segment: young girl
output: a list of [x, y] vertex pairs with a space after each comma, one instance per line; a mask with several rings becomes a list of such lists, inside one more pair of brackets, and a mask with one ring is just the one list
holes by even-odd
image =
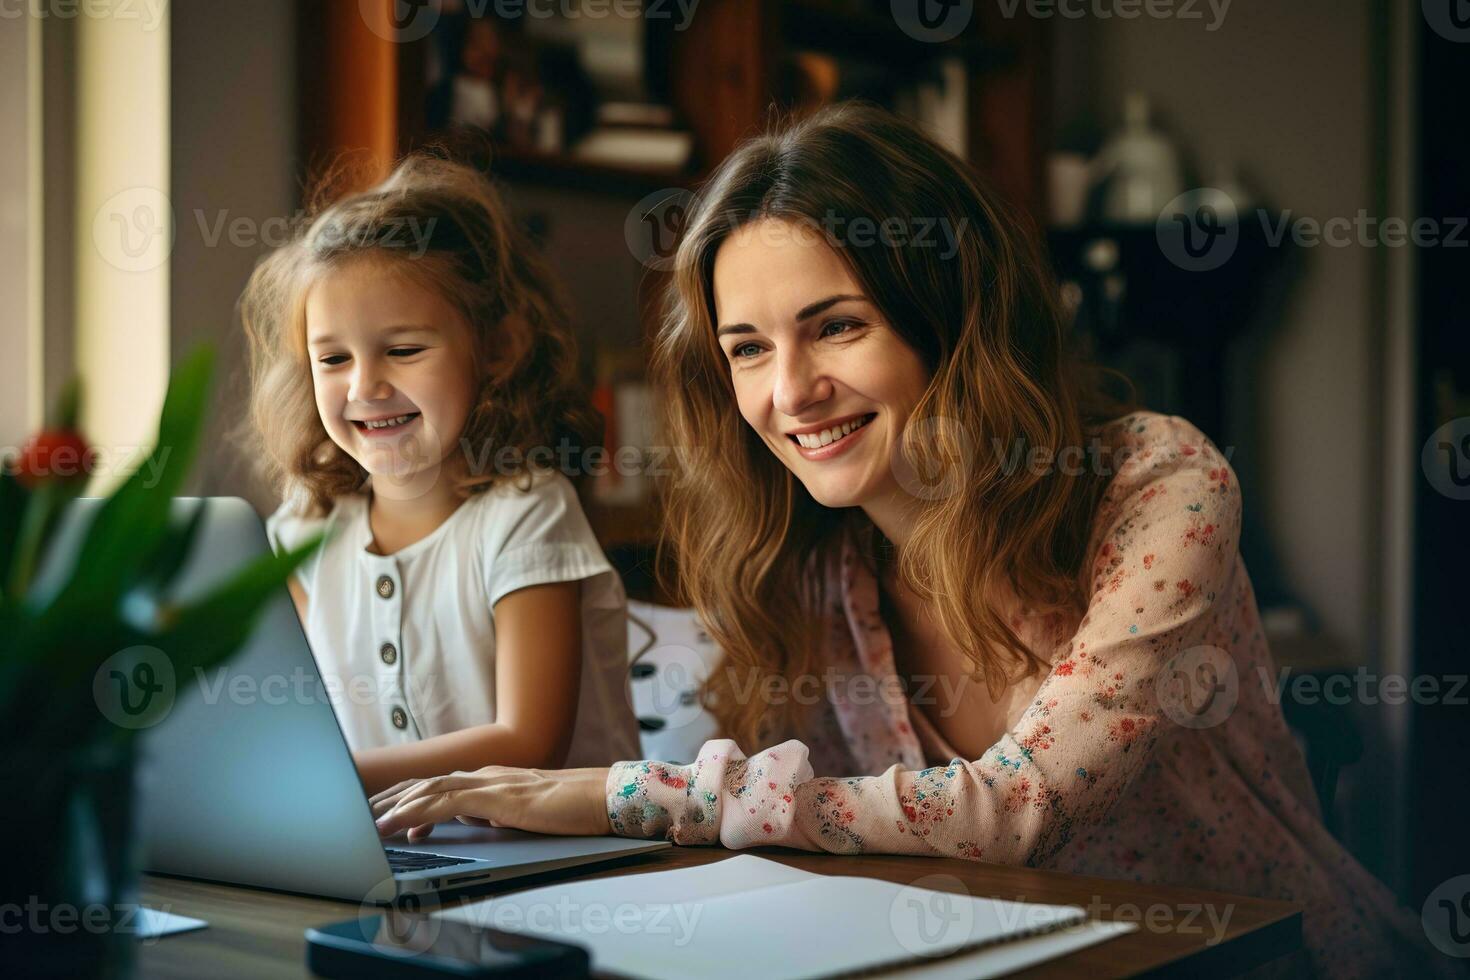
[[724, 655], [705, 691], [726, 738], [708, 740], [689, 766], [627, 759], [604, 770], [530, 774], [494, 771], [412, 785], [373, 801], [384, 834], [462, 814], [528, 830], [604, 831], [735, 848], [774, 845], [829, 852], [935, 855], [1277, 898], [1302, 905], [1307, 967], [1324, 976], [1424, 975], [1447, 960], [1430, 949], [1420, 924], [1326, 830], [1307, 770], [1266, 677], [1277, 676], [1238, 548], [1242, 501], [1228, 460], [1187, 420], [1113, 406], [1069, 356], [1053, 283], [1034, 237], [960, 162], [901, 120], [874, 110], [838, 106], [747, 144], [719, 167], [687, 217], [654, 364], [671, 439], [681, 451], [664, 507], [681, 583]]
[[275, 547], [286, 547], [325, 525], [328, 541], [291, 581], [292, 595], [367, 791], [372, 794], [404, 780], [496, 765], [532, 768], [601, 765], [638, 754], [637, 728], [626, 692], [626, 600], [621, 582], [596, 543], [567, 476], [534, 463], [552, 460], [558, 446], [584, 445], [596, 419], [574, 382], [575, 360], [567, 320], [546, 271], [515, 227], [489, 181], [471, 168], [422, 151], [405, 159], [384, 183], [321, 209], [255, 270], [240, 302], [252, 360], [250, 414], [257, 457], [286, 499], [266, 525]]

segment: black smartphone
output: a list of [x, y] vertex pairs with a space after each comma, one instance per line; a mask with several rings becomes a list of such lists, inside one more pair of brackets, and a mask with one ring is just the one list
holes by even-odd
[[389, 908], [378, 913], [307, 930], [307, 966], [312, 973], [327, 978], [353, 978], [464, 977], [509, 980], [513, 978], [584, 978], [589, 976], [590, 960], [585, 949], [574, 945], [446, 920], [426, 913]]

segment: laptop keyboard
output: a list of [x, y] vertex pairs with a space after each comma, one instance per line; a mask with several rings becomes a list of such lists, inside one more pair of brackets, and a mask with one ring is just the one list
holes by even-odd
[[424, 853], [385, 848], [391, 871], [395, 874], [472, 863], [472, 859], [459, 858], [440, 854]]

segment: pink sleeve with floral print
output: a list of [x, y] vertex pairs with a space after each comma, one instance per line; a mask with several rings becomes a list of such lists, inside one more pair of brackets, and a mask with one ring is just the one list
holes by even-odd
[[1091, 546], [1093, 592], [1082, 624], [1016, 725], [977, 760], [909, 772], [896, 764], [878, 776], [814, 779], [806, 745], [793, 739], [746, 758], [730, 739], [708, 740], [691, 765], [620, 761], [610, 769], [607, 785], [609, 819], [614, 833], [736, 848], [772, 844], [822, 851], [939, 854], [1007, 863], [1038, 864], [1108, 812], [1146, 763], [1158, 735], [1171, 723], [1154, 695], [1154, 679], [1171, 656], [1212, 642], [1212, 605], [1225, 597], [1236, 566], [1241, 509], [1231, 469], [1207, 439], [1158, 442], [1124, 461], [1099, 506]]

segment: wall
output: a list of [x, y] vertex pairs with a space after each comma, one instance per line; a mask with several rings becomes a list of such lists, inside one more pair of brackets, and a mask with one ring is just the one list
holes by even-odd
[[[1296, 266], [1276, 316], [1255, 325], [1228, 365], [1231, 431], [1239, 434], [1233, 463], [1241, 476], [1247, 523], [1242, 546], [1260, 595], [1291, 595], [1314, 613], [1335, 659], [1381, 671], [1405, 671], [1409, 661], [1401, 627], [1393, 627], [1406, 585], [1393, 546], [1403, 508], [1388, 483], [1400, 476], [1384, 461], [1387, 449], [1401, 441], [1391, 370], [1404, 373], [1394, 354], [1407, 317], [1385, 288], [1404, 250], [1353, 246], [1296, 249]], [[1151, 96], [1157, 122], [1180, 143], [1194, 167], [1192, 186], [1209, 183], [1219, 163], [1233, 165], [1268, 205], [1320, 221], [1359, 214], [1404, 216], [1408, 193], [1390, 194], [1389, 173], [1405, 143], [1385, 92], [1391, 71], [1405, 71], [1405, 51], [1385, 38], [1414, 28], [1375, 0], [1295, 0], [1288, 4], [1233, 3], [1215, 32], [1202, 21], [1100, 18], [1055, 21], [1055, 137], [1075, 140], [1080, 118], [1114, 123], [1125, 92], [1139, 90]], [[1396, 773], [1403, 751], [1402, 717], [1382, 705], [1357, 708], [1368, 754], [1338, 781], [1338, 810], [1346, 816], [1342, 834], [1359, 858], [1392, 885], [1400, 885], [1398, 786], [1374, 774]]]
[[[1218, 164], [1232, 164], [1271, 205], [1320, 220], [1377, 211], [1370, 8], [1368, 0], [1296, 0], [1289, 4], [1233, 4], [1215, 32], [1204, 19], [1056, 19], [1057, 89], [1054, 116], [1059, 135], [1084, 113], [1112, 127], [1126, 92], [1138, 90], [1150, 96], [1158, 123], [1184, 147], [1200, 183], [1208, 183]], [[1371, 657], [1377, 612], [1371, 573], [1377, 395], [1372, 285], [1375, 259], [1371, 249], [1322, 247], [1298, 251], [1302, 272], [1291, 284], [1283, 316], [1234, 363], [1229, 396], [1242, 409], [1232, 415], [1243, 435], [1232, 461], [1255, 494], [1244, 502], [1261, 522], [1262, 550], [1273, 553], [1283, 588], [1305, 602], [1354, 663]]]
[[292, 175], [296, 170], [295, 5], [289, 0], [256, 0], [231, 6], [228, 17], [210, 4], [174, 4], [172, 15], [172, 199], [178, 231], [172, 258], [172, 353], [176, 359], [204, 340], [217, 346], [214, 405], [192, 488], [196, 493], [247, 496], [261, 508], [274, 504], [268, 493], [251, 482], [249, 463], [225, 437], [245, 408], [247, 387], [243, 337], [234, 312], [235, 302], [257, 259], [266, 252], [274, 228], [297, 207]]
[[32, 18], [0, 18], [0, 90], [10, 94], [0, 105], [0, 339], [7, 354], [0, 362], [0, 455], [17, 446], [39, 422], [40, 390], [39, 255], [35, 246], [40, 215], [31, 206], [38, 197], [39, 168], [34, 167], [31, 151], [38, 107], [38, 32]]

